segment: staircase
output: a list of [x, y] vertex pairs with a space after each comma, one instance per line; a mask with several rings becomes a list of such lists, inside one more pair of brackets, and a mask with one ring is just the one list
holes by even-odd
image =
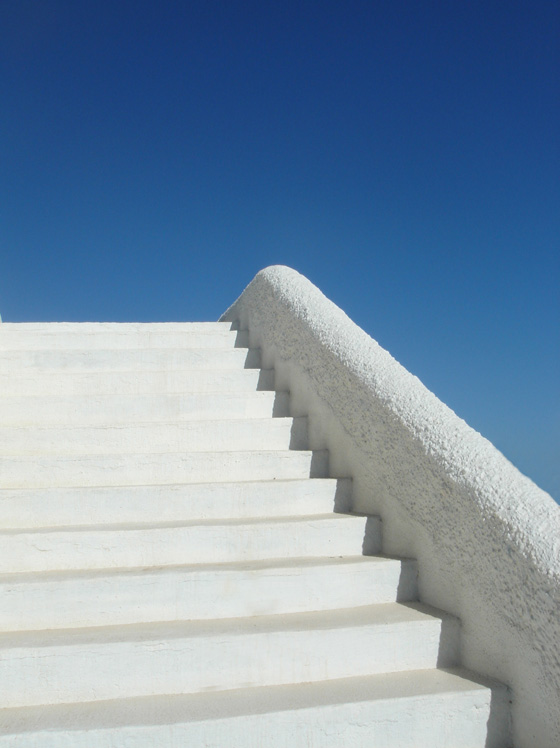
[[290, 418], [289, 393], [274, 391], [274, 372], [259, 369], [259, 352], [247, 349], [248, 336], [225, 323], [156, 324], [5, 324], [0, 325], [0, 507], [2, 552], [0, 556], [0, 748], [145, 748], [179, 746], [214, 748], [501, 748], [507, 745], [508, 691], [458, 668], [459, 621], [417, 602], [415, 562], [383, 556], [380, 519], [351, 514], [352, 480], [329, 478], [328, 453], [308, 451], [306, 418]]

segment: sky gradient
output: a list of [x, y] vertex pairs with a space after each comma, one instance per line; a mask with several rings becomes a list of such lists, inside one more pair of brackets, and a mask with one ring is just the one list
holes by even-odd
[[559, 231], [560, 227], [560, 5], [552, 2], [290, 2], [204, 2], [2, 0], [0, 7], [0, 310], [4, 320], [215, 320], [228, 307], [261, 267], [284, 263], [303, 273], [450, 407], [497, 446], [519, 468], [560, 501]]

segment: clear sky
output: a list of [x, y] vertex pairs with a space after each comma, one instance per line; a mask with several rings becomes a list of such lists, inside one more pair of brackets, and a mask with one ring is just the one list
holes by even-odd
[[524, 472], [560, 500], [559, 230], [560, 226], [560, 5], [552, 0], [341, 1], [209, 0], [0, 0], [0, 311], [5, 320], [214, 320], [228, 307], [260, 268], [281, 262], [302, 272], [474, 428], [491, 440]]

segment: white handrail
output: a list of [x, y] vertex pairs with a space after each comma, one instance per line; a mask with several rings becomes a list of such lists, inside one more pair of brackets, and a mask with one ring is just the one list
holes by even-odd
[[508, 683], [513, 692], [513, 737], [516, 748], [557, 748], [560, 744], [560, 509], [551, 497], [519, 472], [498, 450], [432, 394], [302, 275], [284, 266], [273, 266], [260, 272], [222, 318], [249, 330], [251, 346], [261, 346], [265, 366], [274, 366], [281, 385], [291, 390], [294, 414], [309, 413], [312, 445], [330, 448], [335, 474], [351, 474], [354, 480], [355, 509], [383, 516], [385, 552], [417, 557], [419, 563], [421, 598], [462, 618], [462, 660], [466, 667]]

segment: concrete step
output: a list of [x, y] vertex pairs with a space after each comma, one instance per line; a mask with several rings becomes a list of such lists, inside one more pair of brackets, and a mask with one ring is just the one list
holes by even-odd
[[272, 480], [314, 478], [328, 477], [328, 453], [324, 451], [275, 451], [236, 451], [187, 453], [183, 452], [154, 454], [146, 453], [106, 455], [34, 456], [10, 456], [0, 458], [0, 472], [3, 488], [21, 488], [156, 485], [166, 484]]
[[248, 346], [248, 333], [231, 331], [231, 325], [217, 323], [210, 327], [193, 326], [187, 323], [166, 323], [153, 326], [134, 324], [107, 325], [91, 323], [63, 323], [56, 325], [4, 323], [0, 329], [0, 350], [21, 351], [58, 350], [87, 350], [181, 348], [228, 348]]
[[0, 453], [4, 455], [70, 455], [74, 454], [103, 455], [149, 452], [153, 454], [168, 452], [190, 452], [259, 450], [299, 450], [307, 448], [307, 418], [272, 418], [268, 417], [218, 420], [188, 420], [180, 422], [161, 422], [126, 424], [111, 426], [96, 426], [0, 427]]
[[0, 556], [0, 574], [11, 573], [118, 568], [133, 568], [202, 563], [222, 563], [282, 558], [356, 555], [361, 552], [371, 554], [381, 551], [381, 529], [379, 520], [343, 514], [274, 518], [209, 520], [178, 523], [103, 525], [90, 527], [25, 530], [5, 530], [0, 533], [2, 552]]
[[63, 333], [76, 333], [109, 332], [127, 334], [133, 334], [137, 332], [152, 333], [159, 333], [169, 331], [172, 327], [186, 332], [226, 333], [232, 331], [233, 327], [231, 322], [203, 322], [19, 322], [15, 323], [3, 322], [0, 334], [7, 333], [19, 334], [30, 333], [50, 334], [56, 337]]
[[457, 620], [418, 604], [399, 604], [394, 603], [339, 610], [217, 620], [192, 621], [0, 634], [0, 699], [5, 708], [44, 704], [46, 696], [51, 704], [78, 702], [156, 695], [194, 693], [215, 689], [220, 690], [318, 681], [322, 680], [454, 665], [457, 653]]
[[73, 396], [186, 394], [191, 393], [240, 393], [274, 389], [274, 370], [244, 369], [240, 368], [219, 370], [158, 369], [154, 370], [144, 369], [81, 372], [60, 370], [32, 370], [18, 371], [17, 376], [12, 372], [0, 372], [0, 403], [6, 398], [20, 396], [62, 397]]
[[92, 350], [88, 349], [20, 351], [0, 350], [0, 370], [11, 373], [15, 376], [30, 370], [53, 371], [93, 372], [131, 370], [175, 370], [196, 369], [200, 370], [260, 368], [260, 351], [234, 347], [230, 349], [138, 349], [127, 349]]
[[73, 424], [80, 426], [98, 425], [115, 426], [125, 423], [148, 423], [166, 421], [186, 421], [237, 418], [268, 418], [289, 415], [289, 394], [285, 392], [253, 392], [249, 393], [203, 393], [187, 394], [75, 396], [65, 397], [0, 397], [0, 427], [27, 427], [34, 430], [43, 426], [62, 426]]
[[243, 617], [335, 609], [416, 599], [416, 565], [414, 561], [375, 556], [347, 556], [343, 558], [300, 558], [140, 569], [13, 574], [0, 576], [0, 597], [7, 602], [0, 612], [0, 631], [14, 631], [118, 625], [164, 621]]
[[406, 748], [507, 748], [502, 736], [508, 733], [508, 693], [504, 686], [476, 677], [462, 669], [399, 672], [298, 684], [181, 695], [169, 695], [105, 701], [0, 710], [0, 748], [153, 748], [157, 746], [185, 746], [267, 748]]
[[40, 528], [62, 526], [93, 526], [105, 523], [114, 524], [172, 522], [231, 518], [268, 517], [326, 514], [334, 510], [346, 511], [350, 508], [352, 484], [349, 479], [325, 479], [305, 479], [171, 485], [161, 485], [25, 489], [0, 489], [0, 527], [6, 529]]

